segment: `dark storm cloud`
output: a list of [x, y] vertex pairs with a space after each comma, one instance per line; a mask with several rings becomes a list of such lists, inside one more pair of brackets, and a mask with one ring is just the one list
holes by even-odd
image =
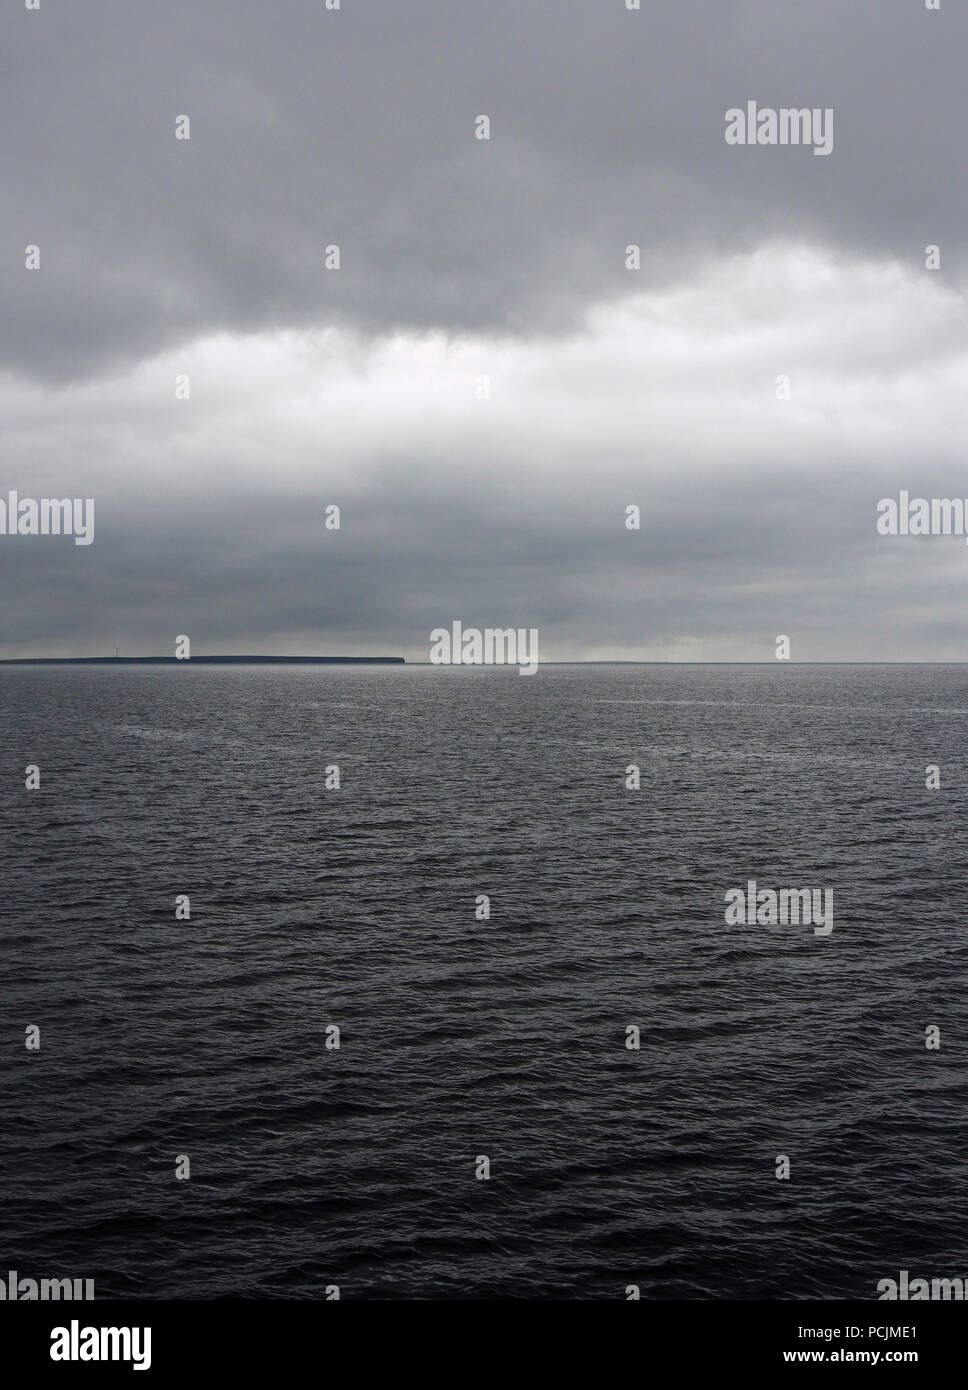
[[[7, 7], [2, 55], [3, 195], [0, 354], [7, 367], [53, 380], [81, 379], [209, 330], [255, 331], [340, 320], [377, 333], [398, 325], [464, 331], [564, 329], [592, 299], [629, 292], [623, 254], [628, 241], [643, 246], [642, 284], [690, 275], [698, 258], [756, 244], [772, 233], [790, 233], [917, 264], [925, 242], [941, 243], [947, 272], [960, 272], [968, 209], [961, 169], [967, 98], [962, 70], [968, 17], [957, 4], [931, 15], [915, 0], [811, 0], [810, 5], [646, 0], [637, 14], [618, 0], [343, 0], [340, 12], [326, 12], [321, 0], [45, 0], [37, 13]], [[723, 138], [725, 110], [750, 98], [766, 104], [835, 108], [835, 148], [830, 159], [799, 150], [729, 148]], [[325, 274], [322, 249], [331, 242], [342, 247], [343, 269]], [[490, 143], [473, 140], [473, 120], [483, 112], [494, 122]], [[41, 246], [41, 273], [23, 270], [25, 245]], [[191, 142], [175, 141], [173, 124], [180, 113], [191, 117]]]

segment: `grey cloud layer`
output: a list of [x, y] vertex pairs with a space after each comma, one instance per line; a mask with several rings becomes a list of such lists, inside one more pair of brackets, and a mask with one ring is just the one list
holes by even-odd
[[[189, 633], [198, 651], [385, 651], [426, 658], [430, 630], [458, 618], [474, 626], [539, 626], [543, 655], [697, 659], [770, 659], [776, 634], [790, 634], [796, 659], [961, 659], [964, 655], [962, 602], [968, 548], [957, 538], [881, 538], [875, 531], [876, 501], [907, 487], [927, 496], [964, 495], [963, 441], [968, 431], [968, 367], [962, 298], [936, 275], [794, 248], [766, 245], [756, 255], [724, 260], [693, 282], [597, 309], [580, 332], [541, 340], [410, 336], [365, 346], [338, 333], [220, 337], [189, 344], [111, 379], [53, 392], [7, 380], [0, 397], [19, 468], [9, 484], [97, 497], [97, 539], [85, 550], [65, 538], [9, 538], [0, 544], [0, 583], [6, 596], [1, 654], [170, 651], [176, 633]], [[186, 359], [192, 364], [193, 399], [175, 402], [171, 383]], [[324, 530], [324, 507], [335, 501], [343, 508], [340, 533]], [[792, 400], [775, 399], [776, 373], [791, 374]], [[476, 372], [492, 376], [492, 399], [475, 399]], [[642, 531], [625, 529], [625, 507], [641, 506]]]
[[[3, 48], [2, 256], [0, 358], [9, 368], [54, 380], [81, 379], [213, 329], [247, 331], [343, 321], [377, 333], [401, 325], [463, 331], [564, 329], [595, 299], [629, 291], [622, 250], [630, 240], [643, 245], [645, 282], [688, 276], [702, 257], [753, 245], [775, 232], [805, 235], [848, 249], [915, 260], [926, 241], [943, 245], [947, 274], [960, 274], [968, 216], [961, 150], [968, 106], [963, 74], [968, 15], [954, 3], [931, 16], [912, 0], [811, 0], [810, 5], [708, 0], [647, 1], [640, 13], [627, 12], [620, 0], [411, 0], [344, 0], [340, 12], [326, 12], [319, 0], [86, 0], [45, 0], [41, 12], [6, 15]], [[752, 97], [764, 105], [833, 106], [835, 154], [818, 160], [807, 150], [732, 149], [723, 142], [723, 112]], [[343, 270], [325, 275], [322, 248], [333, 241], [343, 248]], [[23, 246], [41, 245], [42, 273], [23, 272]], [[494, 121], [489, 144], [471, 138], [478, 113]], [[175, 116], [191, 116], [192, 141], [174, 140]]]
[[0, 551], [0, 578], [15, 574], [21, 598], [7, 607], [1, 655], [106, 654], [117, 644], [126, 655], [172, 652], [176, 633], [188, 632], [197, 653], [224, 651], [386, 653], [427, 660], [429, 630], [459, 617], [468, 625], [539, 626], [546, 660], [594, 656], [640, 659], [772, 660], [775, 635], [789, 633], [795, 660], [962, 659], [965, 546], [957, 540], [885, 541], [874, 536], [875, 482], [867, 475], [842, 488], [827, 531], [802, 522], [822, 511], [816, 489], [800, 481], [777, 480], [767, 489], [751, 481], [726, 493], [704, 484], [705, 513], [697, 516], [667, 496], [656, 498], [638, 536], [621, 531], [625, 490], [613, 485], [520, 517], [513, 528], [490, 508], [485, 488], [475, 487], [464, 503], [430, 494], [401, 498], [391, 526], [360, 523], [373, 509], [372, 498], [351, 499], [342, 536], [310, 535], [303, 521], [307, 497], [280, 496], [261, 516], [251, 500], [187, 516], [175, 509], [101, 511], [96, 547], [89, 555], [63, 540]]

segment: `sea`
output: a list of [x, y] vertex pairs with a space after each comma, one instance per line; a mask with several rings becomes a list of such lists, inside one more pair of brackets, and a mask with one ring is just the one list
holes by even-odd
[[[0, 1030], [0, 1272], [93, 1279], [96, 1298], [407, 1299], [874, 1299], [883, 1278], [968, 1276], [968, 856], [968, 666], [552, 665], [524, 679], [512, 667], [173, 667], [0, 667], [0, 823], [2, 851]], [[726, 920], [726, 894], [754, 880], [760, 888], [832, 891], [833, 928]]]

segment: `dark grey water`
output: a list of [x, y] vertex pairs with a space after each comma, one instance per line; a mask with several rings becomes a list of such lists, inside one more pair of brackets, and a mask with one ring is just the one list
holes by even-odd
[[[648, 1297], [874, 1297], [876, 1282], [906, 1268], [924, 1277], [968, 1276], [968, 914], [965, 897], [968, 760], [968, 668], [547, 668], [531, 679], [503, 669], [4, 670], [0, 675], [0, 774], [4, 897], [0, 1038], [0, 1267], [35, 1277], [94, 1277], [97, 1297], [318, 1296], [337, 1283], [344, 1297], [621, 1297], [632, 1282]], [[821, 939], [807, 927], [725, 926], [723, 894], [751, 877], [768, 887], [832, 886], [835, 930]], [[41, 765], [41, 790], [24, 790], [26, 764]], [[942, 790], [925, 789], [925, 764], [940, 764]], [[627, 763], [641, 764], [641, 791], [625, 790]], [[178, 893], [191, 895], [191, 921], [173, 918]], [[491, 895], [491, 921], [474, 919], [477, 894]], [[340, 765], [342, 790], [325, 791], [325, 767]], [[25, 1051], [24, 1029], [41, 1026], [41, 1051]], [[941, 1026], [941, 1051], [925, 1049], [927, 1026]], [[641, 1051], [625, 1049], [628, 1024], [641, 1027]], [[490, 1157], [491, 1180], [475, 1180], [476, 1156]], [[190, 1156], [191, 1180], [175, 1180], [178, 1154]], [[326, 1050], [328, 1024], [341, 1028], [341, 1050]], [[790, 1181], [774, 1176], [779, 1153], [791, 1158]]]

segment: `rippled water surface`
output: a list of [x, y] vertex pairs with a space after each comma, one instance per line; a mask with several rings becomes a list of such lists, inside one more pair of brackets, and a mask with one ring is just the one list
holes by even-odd
[[[345, 1298], [620, 1297], [631, 1282], [648, 1298], [874, 1297], [876, 1282], [904, 1268], [928, 1277], [968, 1276], [968, 915], [965, 898], [968, 761], [968, 667], [547, 667], [530, 679], [500, 668], [29, 668], [0, 670], [0, 815], [4, 880], [0, 1001], [0, 1267], [35, 1277], [93, 1277], [98, 1297], [320, 1296], [333, 1283]], [[763, 886], [834, 888], [834, 933], [821, 939], [807, 927], [726, 926], [723, 894], [753, 877]], [[41, 790], [24, 790], [26, 764], [40, 764]], [[191, 921], [175, 921], [175, 895], [190, 895]], [[491, 921], [475, 920], [476, 895], [491, 896]], [[41, 1051], [25, 1051], [26, 1026], [41, 1026]], [[925, 765], [940, 765], [941, 790], [925, 789]], [[641, 766], [641, 790], [626, 790], [625, 767]], [[777, 1154], [791, 1158], [790, 1181], [775, 1178]], [[475, 1180], [477, 1156], [489, 1156], [491, 1181]], [[324, 788], [329, 764], [341, 768], [341, 790]], [[925, 1048], [928, 1026], [941, 1027], [941, 1051]], [[191, 1158], [190, 1181], [174, 1178], [180, 1154]], [[625, 1048], [630, 1024], [641, 1028], [640, 1051]], [[339, 1051], [325, 1047], [330, 1024], [342, 1030]]]

